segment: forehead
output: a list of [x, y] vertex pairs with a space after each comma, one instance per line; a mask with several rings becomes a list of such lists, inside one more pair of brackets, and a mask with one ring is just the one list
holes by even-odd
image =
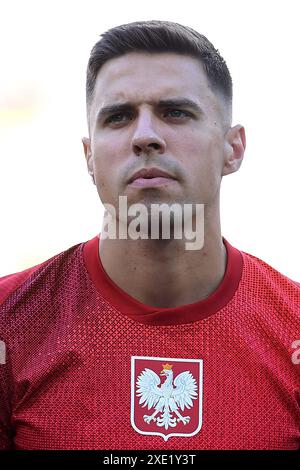
[[161, 99], [173, 98], [177, 96], [182, 96], [196, 100], [202, 103], [209, 101], [211, 106], [214, 99], [214, 95], [209, 86], [206, 74], [201, 63], [197, 59], [188, 56], [171, 53], [141, 53], [140, 52], [126, 54], [120, 57], [110, 60], [103, 65], [98, 74], [95, 86], [93, 103], [92, 107], [98, 108], [113, 103], [124, 101], [131, 101], [136, 104], [147, 102], [159, 101]]

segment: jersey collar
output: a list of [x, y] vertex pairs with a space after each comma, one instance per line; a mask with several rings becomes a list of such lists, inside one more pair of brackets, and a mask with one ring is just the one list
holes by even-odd
[[105, 271], [100, 260], [99, 249], [99, 239], [100, 235], [98, 235], [85, 243], [83, 249], [84, 263], [91, 279], [98, 292], [113, 306], [121, 313], [138, 322], [146, 324], [157, 325], [169, 325], [190, 323], [204, 319], [214, 314], [224, 307], [231, 299], [234, 295], [238, 287], [241, 278], [243, 267], [243, 258], [241, 252], [229, 244], [229, 242], [223, 238], [223, 242], [226, 248], [227, 254], [227, 261], [225, 273], [221, 282], [215, 291], [207, 298], [191, 304], [188, 304], [173, 308], [159, 308], [146, 305], [132, 297], [115, 284]]

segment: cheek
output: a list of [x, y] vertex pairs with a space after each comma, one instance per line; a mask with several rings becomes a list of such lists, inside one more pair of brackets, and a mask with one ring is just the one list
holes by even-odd
[[124, 146], [118, 139], [113, 136], [109, 136], [105, 137], [102, 136], [101, 138], [99, 137], [93, 141], [92, 151], [96, 162], [97, 160], [97, 165], [102, 165], [107, 167], [112, 166], [112, 169], [121, 157], [122, 154], [121, 149], [123, 148], [124, 153]]
[[111, 137], [105, 139], [103, 138], [95, 140], [92, 149], [94, 160], [95, 179], [98, 193], [102, 202], [114, 203], [118, 196], [118, 184], [120, 172], [123, 163], [124, 165], [124, 145]]
[[219, 172], [222, 165], [223, 145], [222, 140], [219, 135], [214, 135], [208, 130], [203, 132], [192, 135], [188, 136], [180, 146], [184, 145], [184, 153], [189, 156], [187, 162], [191, 161], [195, 165], [203, 172], [209, 174], [213, 171]]
[[210, 193], [215, 193], [220, 185], [223, 166], [223, 154], [222, 139], [218, 136], [214, 135], [210, 136], [208, 131], [206, 135], [202, 134], [197, 136], [197, 139], [189, 139], [185, 148], [186, 153], [185, 166], [191, 177], [194, 183], [193, 185], [196, 191], [200, 191], [203, 197], [207, 196]]

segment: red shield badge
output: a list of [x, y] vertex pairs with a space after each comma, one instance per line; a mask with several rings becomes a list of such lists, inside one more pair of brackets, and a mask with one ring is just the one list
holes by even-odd
[[190, 359], [143, 357], [133, 356], [131, 362], [131, 424], [138, 433], [149, 435], [161, 435], [166, 442], [171, 436], [193, 436], [200, 431], [202, 424], [203, 367], [203, 359]]

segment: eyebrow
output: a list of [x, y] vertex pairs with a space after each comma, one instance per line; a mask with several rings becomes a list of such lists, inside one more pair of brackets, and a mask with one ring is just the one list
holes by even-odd
[[[187, 107], [200, 114], [203, 114], [203, 110], [197, 103], [190, 99], [186, 98], [178, 98], [174, 99], [159, 100], [156, 104], [157, 108], [166, 108], [171, 107], [180, 108]], [[103, 107], [98, 111], [96, 121], [99, 122], [107, 116], [112, 114], [116, 114], [127, 111], [132, 110], [134, 107], [132, 103], [128, 102], [121, 103], [114, 103]], [[150, 104], [154, 104], [156, 103], [151, 102]]]

